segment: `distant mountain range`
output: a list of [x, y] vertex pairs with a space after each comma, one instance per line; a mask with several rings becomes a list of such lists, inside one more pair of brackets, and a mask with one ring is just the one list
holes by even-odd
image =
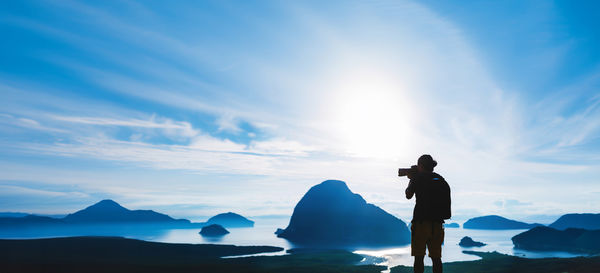
[[505, 218], [500, 216], [494, 215], [487, 215], [489, 216], [484, 216], [472, 218], [463, 224], [463, 229], [483, 229], [492, 230], [515, 229], [528, 229], [539, 226], [544, 226], [541, 224], [531, 224], [517, 221]]
[[42, 216], [54, 218], [63, 218], [67, 215], [63, 214], [34, 214], [18, 212], [0, 212], [0, 218], [9, 217], [24, 217], [29, 215]]
[[559, 230], [563, 230], [569, 228], [576, 228], [592, 230], [600, 230], [600, 214], [595, 214], [588, 213], [584, 214], [567, 214], [562, 216], [550, 225], [548, 226]]
[[517, 235], [512, 238], [513, 243], [516, 248], [528, 250], [557, 251], [564, 251], [593, 254], [600, 254], [600, 230], [590, 230], [570, 228], [563, 230], [559, 230], [549, 227], [540, 226], [524, 232]]
[[[186, 219], [175, 219], [167, 215], [150, 210], [130, 210], [111, 200], [106, 199], [101, 201], [86, 208], [60, 218], [55, 218], [44, 216], [33, 215], [24, 213], [13, 213], [5, 214], [5, 217], [0, 217], [0, 228], [17, 228], [26, 226], [31, 227], [59, 226], [112, 224], [125, 225], [137, 224], [181, 227], [198, 228], [208, 224], [204, 223], [193, 223]], [[254, 223], [240, 215], [233, 213], [224, 213], [211, 218], [213, 222], [223, 222], [229, 225], [247, 226]]]
[[327, 180], [311, 188], [302, 198], [295, 207], [287, 228], [277, 234], [278, 237], [284, 238], [296, 244], [318, 246], [360, 246], [383, 245], [402, 245], [410, 242], [410, 233], [405, 223], [401, 220], [372, 204], [367, 203], [360, 195], [352, 193], [344, 181], [332, 180]]
[[155, 212], [151, 210], [130, 210], [123, 207], [113, 200], [103, 200], [95, 204], [84, 209], [68, 215], [62, 219], [68, 223], [75, 223], [79, 224], [84, 223], [160, 223], [183, 224], [190, 224], [191, 222], [185, 219], [175, 219], [167, 215]]
[[41, 227], [51, 225], [64, 225], [66, 221], [59, 219], [43, 216], [31, 215], [27, 215], [22, 217], [0, 217], [0, 228], [4, 227], [5, 228], [19, 228], [25, 226], [39, 226]]
[[24, 217], [31, 214], [16, 212], [0, 212], [0, 217]]

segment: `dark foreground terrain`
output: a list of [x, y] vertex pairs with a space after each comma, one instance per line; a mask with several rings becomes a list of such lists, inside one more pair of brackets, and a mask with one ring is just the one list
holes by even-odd
[[[115, 237], [70, 237], [64, 238], [21, 240], [0, 240], [0, 273], [23, 272], [179, 272], [312, 272], [333, 272], [378, 273], [386, 267], [370, 265], [356, 265], [363, 257], [343, 250], [297, 250], [288, 255], [233, 258], [221, 258], [227, 256], [283, 251], [282, 248], [266, 246], [244, 246], [197, 244], [176, 244], [158, 243]], [[444, 273], [513, 273], [557, 273], [561, 272], [578, 273], [600, 273], [600, 257], [527, 259], [496, 253], [464, 251], [483, 258], [477, 261], [444, 263]], [[412, 267], [398, 266], [391, 269], [393, 273], [412, 272]], [[425, 272], [431, 272], [431, 268], [427, 267]]]
[[[464, 251], [464, 253], [476, 255], [482, 257], [482, 260], [473, 261], [444, 263], [444, 273], [539, 273], [560, 273], [564, 272], [573, 273], [596, 273], [600, 272], [600, 257], [555, 258], [529, 259], [506, 255], [495, 252], [492, 253], [486, 252]], [[391, 273], [413, 273], [412, 267], [398, 266], [391, 269]], [[432, 272], [431, 267], [427, 267], [424, 272]]]
[[0, 272], [6, 273], [13, 272], [167, 272], [357, 272], [379, 272], [385, 268], [371, 265], [355, 266], [363, 257], [346, 251], [299, 251], [289, 255], [236, 258], [220, 258], [227, 256], [283, 251], [283, 248], [266, 246], [243, 246], [199, 244], [176, 244], [158, 243], [115, 237], [69, 237], [62, 238], [23, 240], [0, 240]]

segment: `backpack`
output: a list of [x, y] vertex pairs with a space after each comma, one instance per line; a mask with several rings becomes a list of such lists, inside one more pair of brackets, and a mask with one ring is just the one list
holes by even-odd
[[413, 214], [413, 220], [424, 220], [443, 221], [451, 218], [451, 200], [450, 187], [443, 177], [436, 173], [430, 173], [428, 174], [423, 174], [411, 180], [409, 186], [416, 194], [417, 198]]
[[432, 177], [433, 182], [431, 185], [433, 186], [432, 190], [435, 190], [435, 199], [431, 200], [434, 208], [438, 217], [443, 220], [451, 219], [451, 195], [450, 188], [448, 184], [442, 176], [436, 175]]

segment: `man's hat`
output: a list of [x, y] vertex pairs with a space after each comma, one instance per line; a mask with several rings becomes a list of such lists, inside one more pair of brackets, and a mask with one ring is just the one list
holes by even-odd
[[431, 155], [427, 154], [423, 154], [425, 155], [420, 156], [418, 160], [418, 165], [422, 166], [426, 169], [430, 170], [434, 170], [432, 169], [437, 166], [437, 162], [433, 159]]

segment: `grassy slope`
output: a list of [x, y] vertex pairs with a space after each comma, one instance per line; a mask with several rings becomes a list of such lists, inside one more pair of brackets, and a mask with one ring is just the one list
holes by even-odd
[[203, 245], [157, 243], [114, 237], [70, 237], [64, 238], [25, 240], [0, 240], [0, 272], [137, 272], [366, 272], [380, 272], [383, 268], [375, 266], [354, 266], [363, 257], [344, 251], [326, 251], [318, 253], [311, 252], [280, 256], [267, 256], [225, 259], [219, 257], [278, 251], [283, 250], [277, 247], [259, 246], [242, 247], [229, 245]]
[[[584, 258], [585, 257], [571, 258], [556, 258], [530, 259], [522, 258], [496, 253], [489, 253], [470, 251], [465, 251], [465, 253], [481, 256], [482, 260], [473, 261], [444, 263], [444, 273], [518, 273], [560, 273], [564, 272], [575, 273], [595, 273], [600, 272], [600, 257]], [[413, 272], [412, 267], [398, 266], [391, 269], [391, 273], [402, 273]], [[427, 267], [425, 272], [431, 272], [431, 268]]]

